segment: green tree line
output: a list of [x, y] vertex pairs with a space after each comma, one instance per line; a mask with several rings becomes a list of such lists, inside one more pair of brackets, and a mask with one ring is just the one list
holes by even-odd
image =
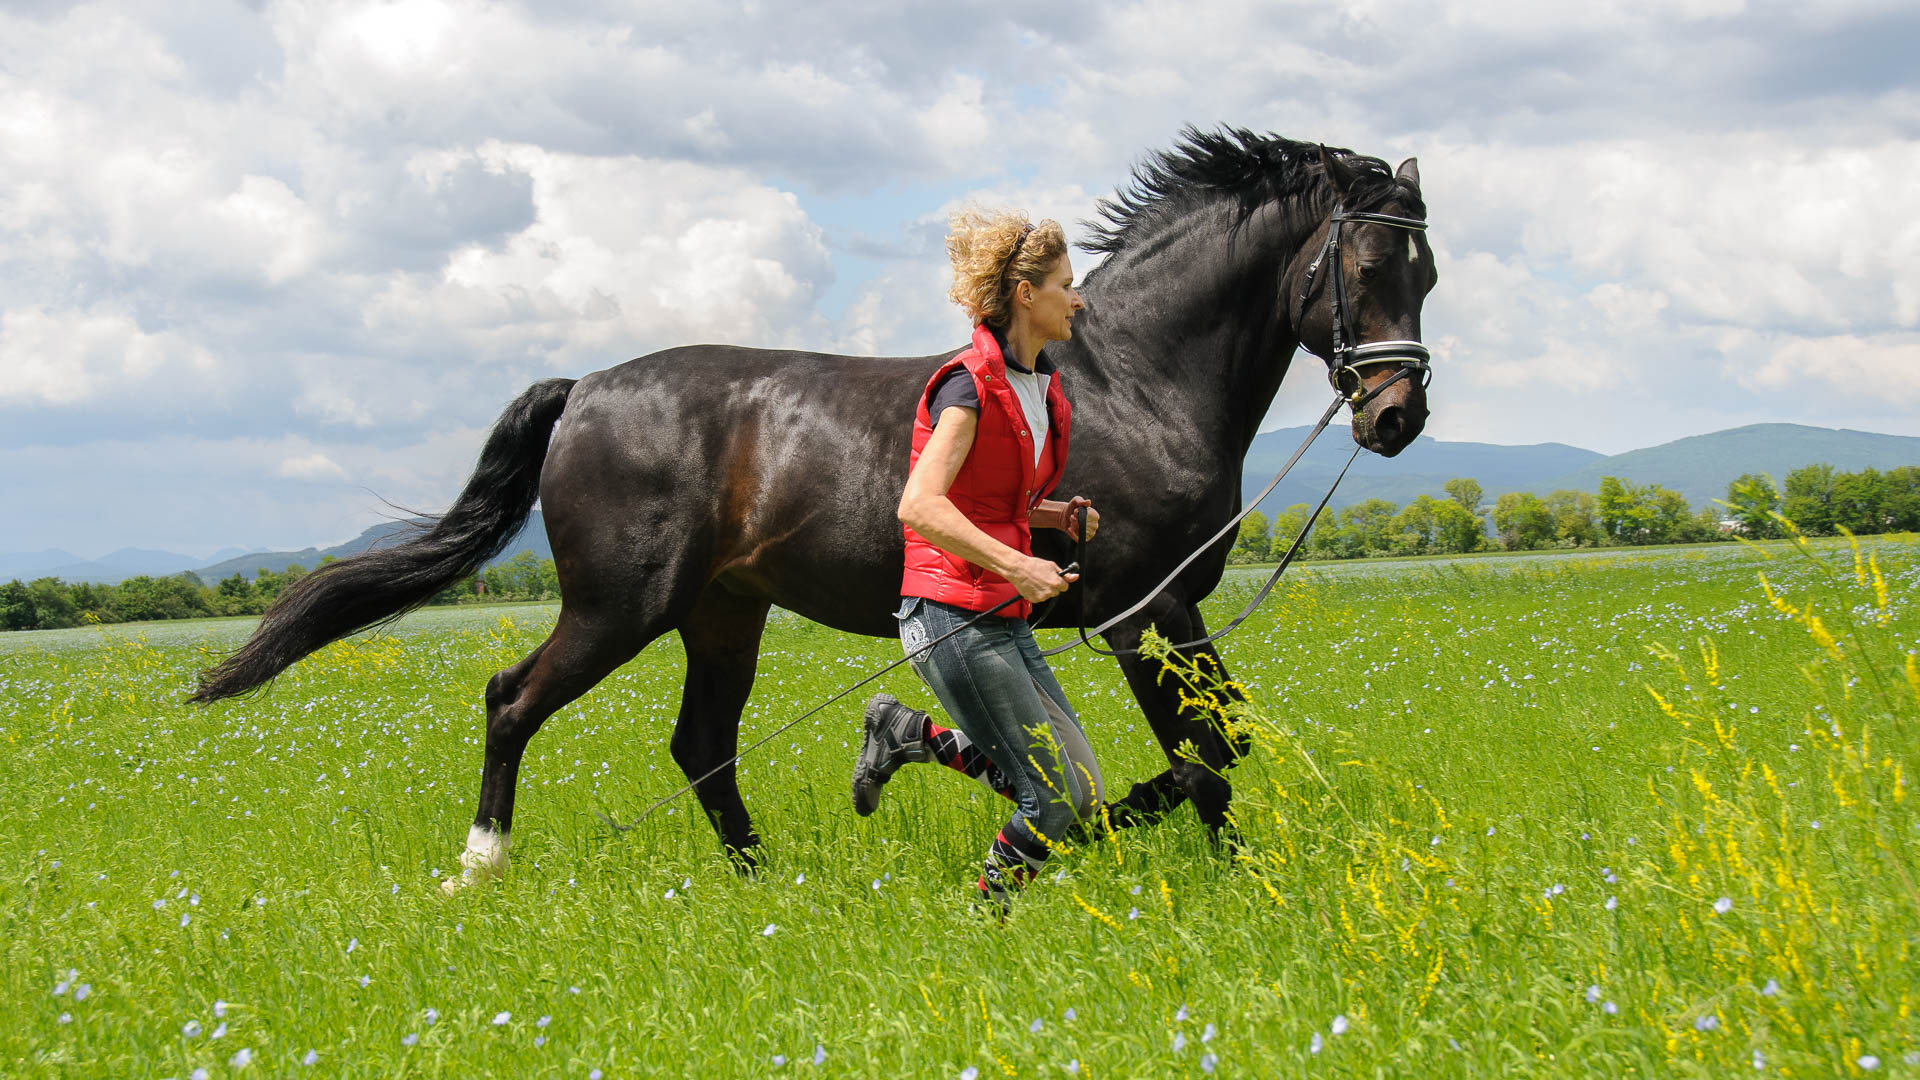
[[[1730, 484], [1723, 506], [1693, 509], [1682, 494], [1657, 484], [1637, 484], [1619, 477], [1603, 477], [1597, 493], [1563, 489], [1542, 497], [1528, 492], [1504, 492], [1488, 508], [1482, 487], [1470, 477], [1447, 481], [1445, 499], [1422, 495], [1404, 506], [1374, 498], [1323, 515], [1302, 549], [1306, 558], [1325, 559], [1680, 543], [1780, 536], [1779, 514], [1810, 535], [1825, 535], [1844, 529], [1857, 534], [1920, 531], [1920, 467], [1906, 466], [1887, 471], [1838, 472], [1831, 465], [1815, 464], [1790, 472], [1782, 489], [1764, 474], [1745, 474]], [[1305, 525], [1308, 507], [1297, 503], [1271, 521], [1258, 510], [1244, 519], [1228, 558], [1238, 564], [1280, 559]]]
[[[210, 586], [190, 572], [164, 577], [135, 576], [117, 584], [68, 583], [52, 577], [0, 585], [0, 630], [58, 629], [98, 623], [115, 623], [202, 617], [256, 615], [264, 612], [285, 588], [309, 573], [303, 566], [293, 565], [278, 573], [263, 569], [250, 579], [238, 572]], [[524, 550], [512, 559], [450, 585], [431, 600], [430, 604], [478, 603], [505, 600], [547, 600], [559, 598], [554, 562]]]

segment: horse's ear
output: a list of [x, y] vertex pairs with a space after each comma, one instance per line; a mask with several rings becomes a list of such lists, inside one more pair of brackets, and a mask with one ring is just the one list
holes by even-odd
[[1331, 187], [1338, 198], [1345, 200], [1357, 175], [1354, 169], [1338, 154], [1330, 150], [1322, 144], [1319, 148], [1320, 160]]
[[1395, 175], [1397, 179], [1403, 181], [1416, 190], [1420, 188], [1420, 180], [1418, 166], [1416, 157], [1409, 157], [1398, 166]]

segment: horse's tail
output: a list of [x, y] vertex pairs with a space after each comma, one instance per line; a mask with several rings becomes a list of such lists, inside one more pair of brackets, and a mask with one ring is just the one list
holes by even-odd
[[550, 378], [530, 386], [503, 413], [491, 431], [472, 476], [454, 505], [410, 540], [324, 565], [288, 588], [265, 613], [247, 644], [204, 673], [189, 701], [204, 703], [239, 695], [259, 687], [302, 658], [333, 641], [415, 609], [447, 585], [475, 571], [500, 552], [526, 520], [538, 496], [540, 474], [551, 432], [564, 409], [575, 380]]

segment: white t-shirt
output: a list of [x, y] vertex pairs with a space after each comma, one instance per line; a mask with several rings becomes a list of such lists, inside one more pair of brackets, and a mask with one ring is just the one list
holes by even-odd
[[1050, 424], [1046, 401], [1050, 375], [1033, 372], [1024, 372], [1009, 362], [1006, 367], [1006, 375], [1024, 413], [1032, 440], [1035, 466], [1039, 465]]

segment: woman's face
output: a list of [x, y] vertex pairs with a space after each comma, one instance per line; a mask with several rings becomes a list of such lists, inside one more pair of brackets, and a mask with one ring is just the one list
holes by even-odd
[[1025, 315], [1032, 332], [1045, 341], [1062, 341], [1070, 339], [1072, 334], [1071, 324], [1073, 317], [1085, 307], [1083, 299], [1072, 286], [1073, 274], [1069, 258], [1063, 254], [1040, 283], [1022, 281], [1019, 288], [1020, 312]]

